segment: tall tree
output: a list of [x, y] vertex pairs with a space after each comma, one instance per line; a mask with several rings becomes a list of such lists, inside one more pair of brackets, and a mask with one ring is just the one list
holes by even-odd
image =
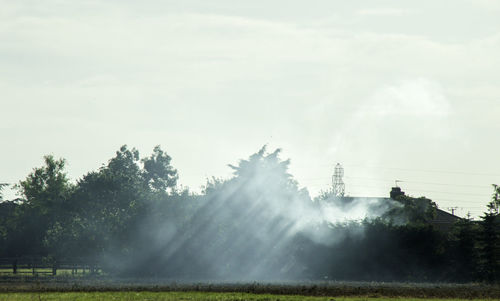
[[16, 218], [16, 212], [19, 206], [19, 204], [14, 201], [4, 201], [0, 203], [0, 257], [8, 257], [12, 255], [12, 244], [16, 237], [14, 230]]
[[64, 159], [55, 159], [52, 155], [44, 156], [44, 166], [34, 169], [27, 177], [24, 181], [20, 181], [17, 187], [24, 198], [24, 203], [33, 207], [41, 211], [42, 214], [53, 214], [61, 208], [71, 190], [72, 186], [64, 170], [66, 162]]
[[15, 243], [16, 249], [15, 253], [21, 253], [33, 255], [45, 255], [47, 250], [45, 242], [47, 231], [65, 218], [68, 209], [67, 202], [73, 188], [64, 170], [66, 161], [63, 159], [56, 159], [51, 155], [44, 156], [44, 166], [36, 168], [29, 174], [25, 180], [19, 182], [16, 186], [22, 196], [22, 202], [18, 209], [15, 230], [15, 235], [22, 238]]
[[478, 224], [469, 218], [465, 218], [459, 220], [453, 227], [449, 240], [450, 247], [448, 251], [449, 255], [450, 268], [450, 278], [457, 281], [465, 281], [463, 282], [473, 281], [478, 275], [479, 259], [478, 246], [478, 240], [477, 238], [480, 233], [480, 229]]
[[142, 174], [145, 181], [150, 188], [154, 191], [165, 191], [170, 188], [171, 189], [176, 186], [178, 178], [177, 170], [172, 167], [171, 162], [171, 157], [161, 149], [159, 145], [153, 149], [153, 154], [149, 157], [142, 159], [143, 166], [143, 170]]
[[9, 185], [5, 183], [0, 183], [0, 202], [4, 201], [3, 200], [3, 189], [7, 186]]
[[124, 241], [127, 231], [131, 226], [130, 222], [143, 205], [141, 196], [144, 186], [139, 165], [139, 152], [135, 149], [129, 149], [125, 144], [116, 153], [115, 157], [109, 160], [108, 164], [97, 171], [90, 172], [78, 181], [76, 190], [72, 201], [78, 212], [75, 222], [81, 224], [80, 230], [85, 231], [79, 237], [85, 241], [85, 253], [95, 252], [100, 253], [104, 252], [112, 243]]
[[85, 245], [78, 250], [84, 254], [92, 254], [96, 255], [111, 254], [126, 256], [136, 248], [137, 233], [147, 220], [153, 216], [152, 209], [158, 200], [168, 197], [167, 190], [175, 187], [177, 179], [177, 171], [170, 165], [171, 157], [158, 146], [154, 148], [152, 155], [141, 160], [138, 150], [123, 145], [108, 162], [108, 164], [95, 171], [88, 173], [79, 181], [72, 201], [78, 209], [78, 213], [72, 225], [79, 234], [79, 245]]
[[494, 191], [492, 199], [488, 206], [488, 211], [482, 217], [481, 225], [482, 227], [480, 238], [479, 240], [480, 244], [480, 260], [481, 272], [485, 279], [491, 282], [498, 281], [500, 280], [500, 215], [498, 210], [498, 206], [500, 189], [497, 185], [494, 185]]

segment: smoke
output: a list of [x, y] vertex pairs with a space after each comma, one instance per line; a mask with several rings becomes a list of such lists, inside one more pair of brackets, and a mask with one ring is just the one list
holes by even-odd
[[363, 197], [359, 198], [347, 197], [331, 197], [320, 201], [322, 218], [326, 221], [332, 224], [351, 221], [361, 221], [365, 219], [374, 219], [381, 216], [385, 213], [394, 208], [398, 208], [403, 205], [388, 198], [371, 198]]
[[300, 189], [297, 183], [288, 172], [289, 161], [279, 160], [280, 149], [268, 154], [265, 147], [245, 160], [241, 160], [236, 166], [230, 165], [234, 172], [233, 178], [226, 180], [215, 179], [209, 180], [202, 195], [185, 195], [170, 196], [169, 200], [156, 203], [149, 214], [149, 218], [131, 236], [135, 240], [134, 245], [139, 247], [124, 254], [106, 254], [106, 260], [111, 268], [126, 274], [145, 274], [195, 280], [256, 280], [301, 279], [308, 275], [309, 263], [300, 254], [312, 244], [332, 246], [349, 237], [362, 239], [364, 231], [361, 221], [378, 217], [395, 206], [393, 201], [386, 199], [324, 197], [313, 201], [305, 188]]

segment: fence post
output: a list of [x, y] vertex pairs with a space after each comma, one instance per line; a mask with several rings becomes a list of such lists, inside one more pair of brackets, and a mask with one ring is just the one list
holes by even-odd
[[55, 276], [56, 276], [57, 272], [57, 264], [56, 260], [54, 260], [52, 270], [52, 275]]

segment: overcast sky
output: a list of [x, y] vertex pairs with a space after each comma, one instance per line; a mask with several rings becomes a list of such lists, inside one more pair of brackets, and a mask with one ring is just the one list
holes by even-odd
[[270, 150], [283, 148], [282, 159], [291, 158], [291, 172], [301, 185], [308, 188], [312, 196], [330, 186], [334, 163], [344, 164], [347, 193], [354, 196], [387, 196], [396, 179], [405, 181], [399, 185], [412, 196], [430, 196], [442, 209], [457, 206], [459, 215], [483, 213], [492, 193], [491, 184], [500, 182], [500, 0], [423, 1], [337, 1], [327, 0], [293, 1], [184, 0], [180, 1], [126, 1], [0, 0], [0, 182], [14, 183], [24, 178], [33, 168], [42, 164], [42, 155], [49, 154], [68, 159], [68, 174], [75, 180], [106, 162], [122, 144], [138, 148], [143, 156], [149, 155], [155, 145], [161, 145], [173, 159], [172, 163], [180, 172], [180, 183], [197, 191], [209, 176], [228, 177], [231, 170], [226, 166], [249, 156], [266, 143]]

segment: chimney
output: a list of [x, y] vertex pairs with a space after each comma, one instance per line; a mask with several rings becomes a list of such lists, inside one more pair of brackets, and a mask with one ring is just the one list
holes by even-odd
[[400, 187], [392, 187], [392, 189], [390, 193], [390, 198], [394, 199], [399, 196], [401, 195], [405, 195], [405, 194], [401, 189]]

